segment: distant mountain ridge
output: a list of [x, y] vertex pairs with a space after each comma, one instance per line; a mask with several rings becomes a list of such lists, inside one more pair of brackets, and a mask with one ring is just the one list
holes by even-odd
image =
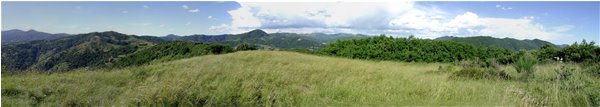
[[[335, 34], [313, 33], [304, 34], [292, 33], [268, 33], [259, 29], [257, 29], [241, 34], [231, 34], [211, 35], [197, 34], [185, 36], [181, 36], [172, 34], [160, 37], [146, 36], [137, 36], [142, 38], [146, 38], [150, 41], [156, 42], [165, 40], [168, 41], [188, 41], [195, 42], [214, 43], [225, 44], [234, 47], [242, 43], [252, 44], [257, 45], [263, 49], [282, 49], [305, 48], [314, 50], [324, 46], [326, 44], [338, 40], [364, 38], [369, 37], [369, 35], [340, 33]], [[527, 50], [536, 49], [545, 45], [554, 45], [560, 47], [564, 47], [564, 45], [556, 45], [549, 42], [537, 39], [529, 40], [521, 40], [510, 38], [497, 38], [486, 36], [462, 37], [445, 36], [434, 39], [437, 40], [447, 40], [469, 44], [479, 46], [496, 47], [505, 48], [513, 50], [520, 50], [522, 49]], [[57, 39], [69, 36], [69, 34], [60, 33], [56, 34], [53, 34], [31, 30], [26, 31], [15, 29], [13, 30], [2, 31], [2, 44], [20, 43], [24, 43], [37, 40], [50, 40]]]
[[314, 33], [308, 34], [286, 33], [272, 33], [270, 34], [258, 29], [246, 33], [238, 34], [209, 35], [199, 35], [179, 36], [171, 34], [160, 38], [171, 41], [175, 40], [188, 41], [198, 42], [213, 43], [219, 43], [229, 45], [234, 47], [242, 43], [246, 43], [251, 44], [258, 45], [264, 49], [284, 49], [301, 48], [316, 49], [320, 47], [329, 42], [332, 42], [336, 40], [343, 39], [362, 38], [369, 37], [366, 35], [342, 34], [332, 34]]
[[49, 40], [61, 38], [71, 35], [69, 34], [61, 33], [53, 34], [42, 32], [41, 32], [34, 30], [23, 31], [23, 30], [14, 29], [12, 30], [1, 31], [2, 38], [1, 40], [2, 44], [17, 43], [23, 43], [31, 41], [40, 40]]
[[558, 46], [554, 44], [547, 41], [539, 40], [540, 39], [526, 40], [520, 40], [512, 38], [496, 38], [488, 36], [481, 36], [467, 37], [463, 37], [443, 36], [445, 37], [441, 37], [434, 39], [437, 40], [445, 40], [452, 41], [469, 44], [477, 46], [497, 47], [501, 48], [505, 48], [513, 50], [528, 50], [537, 49], [545, 45], [551, 45]]

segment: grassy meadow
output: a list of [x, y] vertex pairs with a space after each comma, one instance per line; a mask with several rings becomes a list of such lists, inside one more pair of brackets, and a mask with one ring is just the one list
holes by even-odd
[[[62, 73], [46, 74], [37, 72], [8, 75], [2, 75], [2, 106], [163, 106], [191, 106], [195, 105], [212, 106], [345, 106], [353, 105], [372, 106], [380, 105], [387, 106], [526, 106], [599, 106], [600, 96], [600, 77], [589, 75], [580, 65], [565, 63], [554, 63], [540, 64], [535, 66], [534, 78], [525, 81], [514, 79], [489, 79], [453, 78], [454, 73], [463, 69], [460, 64], [448, 63], [416, 63], [351, 59], [312, 55], [293, 52], [273, 51], [242, 51], [233, 53], [218, 55], [210, 55], [120, 69], [90, 70], [83, 69]], [[510, 66], [500, 66], [509, 76], [517, 78], [523, 75]], [[566, 70], [569, 74], [564, 74], [561, 70]]]

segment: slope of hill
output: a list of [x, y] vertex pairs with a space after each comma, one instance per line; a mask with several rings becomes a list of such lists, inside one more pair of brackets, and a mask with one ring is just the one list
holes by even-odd
[[232, 52], [234, 50], [230, 47], [225, 45], [215, 44], [210, 44], [190, 42], [180, 41], [170, 41], [166, 42], [163, 42], [155, 45], [149, 48], [143, 49], [125, 57], [117, 59], [114, 64], [117, 67], [125, 67], [133, 65], [139, 65], [146, 64], [152, 62], [161, 62], [168, 61], [196, 56], [211, 54], [219, 54]]
[[20, 44], [14, 44], [2, 45], [2, 65], [7, 68], [19, 70], [32, 69], [58, 71], [71, 69], [90, 66], [102, 66], [111, 64], [114, 59], [147, 47], [154, 45], [158, 40], [154, 37], [140, 37], [132, 35], [127, 35], [115, 32], [109, 31], [107, 32], [95, 32], [91, 33], [74, 35], [59, 39], [36, 41]]
[[34, 30], [22, 31], [24, 30], [13, 29], [15, 30], [11, 30], [3, 31], [1, 32], [2, 38], [1, 42], [3, 43], [1, 44], [18, 43], [23, 43], [36, 40], [49, 40], [61, 38], [68, 36], [70, 35], [68, 34], [61, 33], [57, 34], [52, 34], [48, 33], [40, 32]]
[[[2, 106], [135, 106], [315, 106], [323, 106], [327, 105], [336, 106], [360, 105], [367, 106], [381, 105], [390, 106], [441, 106], [538, 106], [542, 105], [553, 106], [590, 106], [587, 98], [595, 98], [585, 94], [590, 94], [587, 85], [583, 86], [577, 85], [577, 89], [563, 89], [563, 83], [540, 81], [556, 76], [548, 72], [537, 72], [542, 76], [539, 81], [529, 82], [494, 80], [451, 80], [448, 72], [438, 72], [437, 68], [453, 66], [448, 64], [430, 63], [411, 63], [380, 61], [370, 61], [318, 56], [289, 52], [265, 51], [243, 51], [234, 53], [219, 55], [210, 55], [123, 69], [72, 72], [55, 74], [2, 75]], [[591, 86], [600, 86], [598, 78], [585, 77], [577, 72], [573, 72], [574, 80], [590, 79]], [[559, 69], [558, 65], [541, 65], [535, 68], [541, 71]], [[515, 70], [508, 67], [502, 67], [511, 75], [518, 75]]]
[[545, 45], [555, 45], [549, 42], [537, 39], [531, 40], [519, 40], [511, 38], [495, 38], [487, 36], [464, 37], [455, 37], [447, 36], [445, 37], [436, 38], [436, 40], [447, 40], [465, 43], [474, 45], [479, 46], [496, 47], [505, 48], [513, 50], [519, 50], [523, 49], [526, 50], [537, 49]]

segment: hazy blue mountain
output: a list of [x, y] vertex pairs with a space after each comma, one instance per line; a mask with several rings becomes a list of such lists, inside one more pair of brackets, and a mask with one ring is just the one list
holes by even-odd
[[1, 40], [2, 44], [17, 43], [21, 43], [38, 40], [48, 40], [62, 38], [70, 35], [68, 34], [63, 33], [53, 34], [32, 30], [24, 31], [22, 30], [14, 29], [12, 30], [3, 31], [1, 32], [2, 38]]

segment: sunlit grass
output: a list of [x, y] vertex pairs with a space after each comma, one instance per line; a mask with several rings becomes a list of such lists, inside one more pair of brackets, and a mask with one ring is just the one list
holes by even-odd
[[[448, 78], [450, 73], [445, 72], [441, 73], [437, 72], [438, 68], [453, 65], [441, 63], [415, 63], [359, 60], [318, 56], [289, 52], [267, 51], [246, 51], [220, 55], [210, 55], [117, 70], [96, 70], [92, 71], [80, 70], [66, 73], [50, 74], [31, 74], [2, 76], [2, 106], [27, 106], [31, 105], [52, 106], [85, 105], [114, 106], [137, 105], [197, 105], [220, 106], [242, 106], [257, 105], [261, 106], [286, 105], [312, 106], [317, 105], [387, 105], [400, 106], [404, 105], [423, 106], [505, 106], [548, 105], [561, 106], [590, 104], [576, 101], [586, 101], [588, 93], [599, 88], [591, 86], [586, 86], [578, 91], [561, 89], [558, 82], [548, 82], [551, 78], [556, 77], [556, 64], [541, 65], [536, 67], [535, 78], [529, 82], [513, 80], [484, 79], [478, 80], [456, 80]], [[598, 85], [598, 79], [579, 72], [575, 72], [571, 81], [593, 82], [585, 85]], [[509, 66], [502, 67], [512, 76], [520, 76], [514, 69]]]

